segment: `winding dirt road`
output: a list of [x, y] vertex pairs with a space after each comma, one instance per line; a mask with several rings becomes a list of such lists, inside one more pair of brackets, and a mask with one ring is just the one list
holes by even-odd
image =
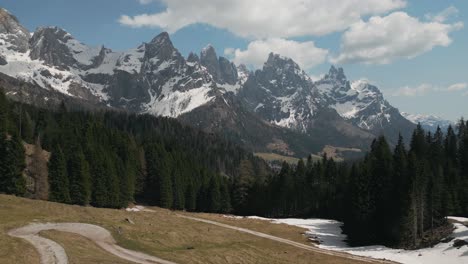
[[255, 231], [225, 224], [209, 220], [182, 215], [177, 215], [180, 217], [217, 226], [230, 229], [249, 234], [259, 237], [268, 239], [293, 246], [299, 248], [319, 253], [333, 256], [342, 257], [348, 259], [356, 260], [365, 263], [374, 263], [395, 264], [396, 262], [380, 259], [376, 259], [365, 257], [358, 256], [345, 253], [327, 250], [312, 246], [307, 245], [290, 240], [278, 237]]
[[[57, 243], [49, 239], [44, 238], [39, 235], [40, 231], [55, 230], [77, 234], [89, 239], [106, 251], [120, 258], [137, 263], [144, 264], [176, 264], [176, 263], [138, 252], [123, 248], [117, 245], [116, 242], [109, 231], [101, 227], [95, 225], [79, 223], [48, 223], [44, 224], [31, 224], [17, 229], [11, 230], [8, 234], [11, 236], [24, 239], [31, 243], [41, 255], [41, 264], [68, 264], [68, 257], [63, 247]], [[267, 239], [275, 241], [302, 249], [318, 253], [355, 260], [365, 263], [374, 263], [395, 264], [395, 262], [352, 255], [345, 253], [326, 250], [304, 244], [290, 240], [247, 229], [229, 225], [205, 219], [187, 216], [178, 214], [178, 217], [234, 230]]]
[[116, 242], [109, 231], [101, 227], [95, 225], [79, 223], [47, 223], [45, 224], [32, 224], [16, 229], [12, 230], [8, 233], [10, 236], [24, 239], [31, 243], [37, 250], [41, 257], [41, 264], [68, 264], [68, 258], [62, 246], [52, 240], [44, 238], [39, 235], [40, 231], [55, 230], [77, 234], [89, 239], [106, 251], [116, 256], [129, 261], [141, 264], [175, 264], [175, 263], [142, 253], [123, 248], [117, 245]]

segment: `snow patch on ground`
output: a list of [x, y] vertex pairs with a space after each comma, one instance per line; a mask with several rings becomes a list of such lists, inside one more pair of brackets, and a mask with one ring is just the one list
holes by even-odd
[[144, 211], [145, 209], [145, 207], [143, 206], [137, 205], [137, 206], [126, 208], [126, 211], [131, 212], [137, 212]]
[[[418, 250], [409, 250], [393, 249], [380, 245], [360, 247], [349, 247], [345, 241], [347, 236], [341, 232], [342, 223], [334, 220], [318, 219], [269, 219], [258, 217], [248, 217], [251, 219], [265, 220], [280, 224], [286, 224], [308, 229], [307, 234], [311, 239], [319, 241], [318, 247], [324, 249], [345, 252], [356, 255], [381, 259], [386, 259], [402, 263], [409, 264], [464, 264], [468, 263], [468, 246], [464, 246], [459, 249], [453, 247], [453, 241], [446, 243], [440, 243], [431, 248], [427, 248]], [[454, 239], [468, 240], [468, 227], [462, 224], [454, 223], [455, 229], [453, 235]], [[455, 220], [461, 222], [468, 222], [468, 218], [456, 217], [449, 217], [449, 219]]]

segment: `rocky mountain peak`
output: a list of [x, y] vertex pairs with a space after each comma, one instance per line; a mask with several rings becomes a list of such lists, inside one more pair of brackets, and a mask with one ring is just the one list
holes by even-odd
[[154, 44], [160, 46], [167, 45], [171, 45], [172, 47], [172, 42], [168, 33], [166, 32], [162, 32], [153, 38], [149, 43], [150, 44]]
[[212, 76], [216, 82], [221, 82], [222, 79], [220, 66], [216, 52], [214, 48], [214, 47], [210, 44], [203, 48], [201, 52], [200, 59], [201, 65], [205, 67]]
[[299, 87], [310, 86], [304, 84], [310, 82], [310, 78], [300, 67], [295, 61], [290, 58], [282, 56], [278, 54], [270, 53], [268, 59], [265, 63], [262, 71], [266, 78], [273, 80], [276, 84], [280, 84], [283, 86], [288, 87], [289, 90]]
[[350, 85], [352, 89], [368, 97], [372, 97], [376, 98], [377, 97], [382, 97], [383, 99], [383, 95], [382, 93], [376, 86], [372, 85], [369, 81], [365, 79], [360, 79], [362, 80], [352, 81]]
[[201, 56], [200, 56], [202, 60], [217, 60], [217, 56], [215, 48], [210, 44], [207, 45], [207, 46], [203, 48], [201, 52]]
[[55, 38], [64, 42], [66, 42], [71, 39], [73, 39], [73, 37], [68, 32], [61, 28], [57, 27], [38, 27], [34, 33], [33, 37], [38, 38], [42, 37], [42, 36], [50, 38]]
[[84, 70], [92, 67], [95, 65], [96, 59], [102, 52], [102, 47], [90, 47], [78, 41], [69, 33], [63, 29], [58, 27], [40, 27], [35, 32], [29, 41], [31, 49], [30, 56], [32, 60], [42, 60], [47, 64], [63, 69], [75, 68]]
[[238, 80], [238, 74], [237, 67], [230, 61], [226, 58], [217, 56], [215, 48], [210, 44], [203, 48], [200, 55], [200, 61], [201, 65], [205, 67], [216, 83], [223, 85], [227, 84], [229, 85], [233, 85], [237, 84]]
[[29, 46], [28, 42], [30, 35], [29, 31], [21, 25], [16, 17], [9, 13], [6, 9], [0, 8], [0, 31], [1, 37], [7, 41], [9, 45], [9, 49], [20, 52], [24, 53], [28, 50]]
[[290, 58], [281, 56], [281, 55], [273, 53], [270, 53], [268, 58], [264, 66], [265, 67], [285, 68], [299, 68], [299, 66]]
[[244, 84], [245, 82], [252, 73], [245, 64], [241, 64], [237, 66], [238, 77], [241, 84]]
[[200, 59], [198, 55], [192, 52], [191, 51], [187, 58], [187, 62], [192, 63], [200, 63]]
[[179, 52], [174, 46], [167, 32], [162, 32], [151, 40], [150, 42], [145, 45], [145, 60], [154, 66], [158, 66], [163, 62], [171, 64], [177, 64], [177, 67], [181, 67], [185, 62], [185, 60]]
[[439, 126], [441, 130], [445, 132], [448, 128], [450, 126], [455, 126], [455, 122], [434, 115], [416, 114], [412, 114], [404, 112], [401, 112], [402, 116], [409, 120], [411, 122], [415, 124], [420, 124], [425, 130], [433, 132], [437, 132], [436, 131]]
[[347, 82], [347, 78], [344, 72], [343, 68], [336, 68], [335, 66], [331, 66], [331, 67], [328, 74], [325, 77], [325, 79], [328, 79], [335, 80], [343, 84]]

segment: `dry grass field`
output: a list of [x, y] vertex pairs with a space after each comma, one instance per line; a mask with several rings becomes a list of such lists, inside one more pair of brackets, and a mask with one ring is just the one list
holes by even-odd
[[[103, 227], [110, 231], [120, 246], [130, 249], [139, 251], [178, 263], [321, 263], [325, 264], [360, 263], [357, 261], [313, 252], [232, 230], [179, 217], [181, 213], [158, 208], [151, 208], [155, 212], [128, 212], [124, 210], [102, 209], [67, 205], [21, 198], [12, 196], [0, 195], [0, 263], [39, 264], [39, 255], [32, 246], [25, 241], [6, 235], [9, 230], [32, 223], [63, 222], [74, 222], [95, 224]], [[115, 263], [130, 263], [114, 256], [101, 249], [90, 241], [80, 236], [56, 231], [47, 231], [40, 234], [45, 237], [51, 239], [63, 246], [69, 258], [70, 263], [102, 263], [106, 264]], [[248, 219], [231, 219], [219, 215], [182, 213], [191, 216], [209, 219], [270, 234], [303, 243], [308, 243], [302, 234], [304, 230], [292, 226], [273, 224], [268, 222]], [[130, 218], [133, 224], [126, 220]]]

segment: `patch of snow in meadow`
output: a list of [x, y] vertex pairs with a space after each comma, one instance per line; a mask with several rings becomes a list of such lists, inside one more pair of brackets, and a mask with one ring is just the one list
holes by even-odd
[[[318, 247], [323, 249], [346, 252], [351, 254], [379, 259], [386, 259], [402, 263], [409, 264], [468, 264], [468, 246], [464, 246], [458, 249], [453, 247], [453, 241], [457, 239], [468, 240], [468, 227], [462, 224], [456, 223], [454, 225], [455, 229], [452, 236], [454, 238], [451, 242], [438, 244], [433, 247], [416, 250], [410, 250], [392, 249], [381, 245], [358, 247], [351, 247], [346, 244], [346, 235], [342, 233], [341, 227], [342, 223], [334, 220], [318, 219], [269, 219], [258, 217], [249, 217], [250, 219], [267, 220], [279, 224], [286, 224], [300, 227], [308, 230], [306, 233], [311, 239], [319, 241]], [[456, 217], [450, 217], [448, 218], [460, 222], [468, 222], [468, 218]]]

